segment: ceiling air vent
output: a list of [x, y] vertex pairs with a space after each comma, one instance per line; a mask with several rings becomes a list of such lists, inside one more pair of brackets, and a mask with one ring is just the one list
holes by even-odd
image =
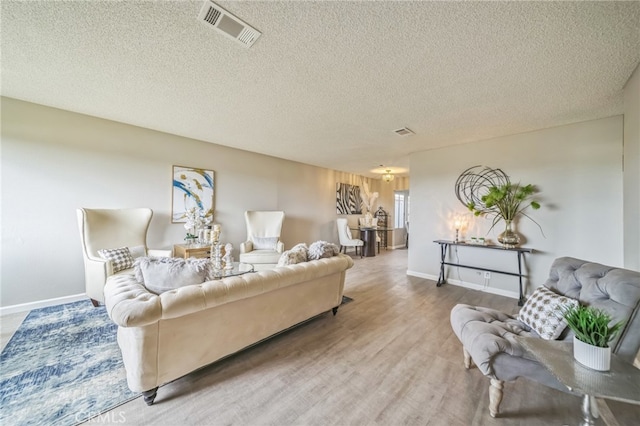
[[400, 129], [394, 130], [395, 133], [400, 136], [410, 136], [416, 134], [408, 128], [406, 127]]
[[251, 47], [261, 34], [261, 33], [225, 10], [218, 5], [210, 1], [205, 1], [198, 16], [199, 20], [213, 27], [227, 37], [232, 39], [246, 47]]

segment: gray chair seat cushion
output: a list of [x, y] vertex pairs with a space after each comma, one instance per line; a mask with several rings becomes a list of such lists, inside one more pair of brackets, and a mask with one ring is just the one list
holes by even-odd
[[493, 309], [462, 304], [458, 304], [451, 311], [450, 318], [452, 329], [483, 374], [496, 378], [492, 360], [498, 354], [503, 353], [518, 357], [525, 357], [525, 352], [521, 346], [516, 340], [516, 336], [528, 337], [538, 335], [523, 323], [509, 315]]
[[452, 309], [451, 316], [451, 323], [453, 330], [471, 356], [473, 361], [482, 373], [494, 379], [505, 381], [512, 381], [522, 377], [536, 381], [550, 387], [567, 392], [567, 388], [560, 384], [554, 376], [536, 360], [531, 358], [518, 342], [516, 336], [530, 337], [538, 335], [525, 324], [513, 317], [502, 312], [488, 308], [459, 304]]

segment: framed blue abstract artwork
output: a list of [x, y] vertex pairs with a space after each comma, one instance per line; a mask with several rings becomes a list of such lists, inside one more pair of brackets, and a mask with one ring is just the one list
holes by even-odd
[[214, 190], [214, 171], [197, 168], [193, 168], [180, 166], [173, 166], [172, 195], [172, 223], [182, 223], [187, 222], [187, 217], [185, 213], [191, 209], [195, 209], [195, 213], [200, 217], [213, 216]]

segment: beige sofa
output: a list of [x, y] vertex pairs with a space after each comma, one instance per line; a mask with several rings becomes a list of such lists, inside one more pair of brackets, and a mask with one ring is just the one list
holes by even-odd
[[105, 288], [105, 302], [109, 316], [118, 326], [118, 343], [121, 349], [127, 375], [128, 386], [135, 392], [142, 392], [147, 405], [152, 405], [159, 386], [169, 382], [322, 313], [333, 309], [334, 316], [342, 300], [346, 270], [353, 266], [353, 259], [341, 254], [336, 256], [218, 280], [182, 287], [157, 295], [150, 292], [131, 275], [115, 275], [108, 278]]

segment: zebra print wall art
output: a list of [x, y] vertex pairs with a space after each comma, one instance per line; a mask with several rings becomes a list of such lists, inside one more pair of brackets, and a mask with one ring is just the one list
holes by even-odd
[[336, 198], [337, 214], [362, 214], [361, 205], [360, 187], [353, 185], [341, 183], [336, 183]]

